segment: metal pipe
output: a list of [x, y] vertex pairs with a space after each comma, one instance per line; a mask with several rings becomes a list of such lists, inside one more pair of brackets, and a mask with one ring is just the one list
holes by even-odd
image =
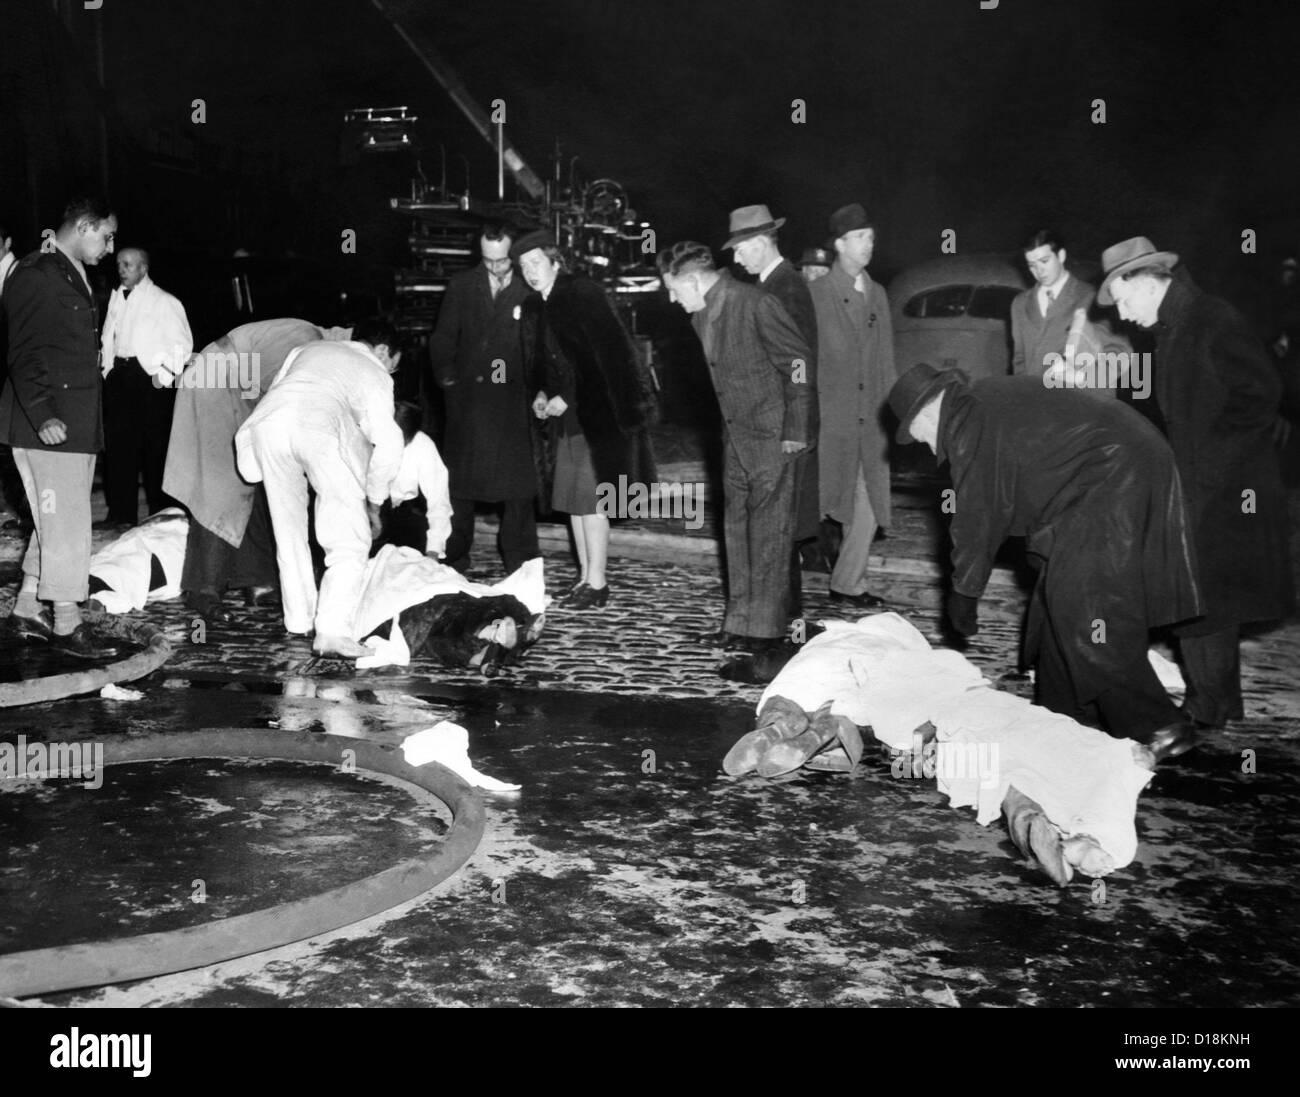
[[[403, 27], [382, 0], [372, 0], [373, 4], [410, 48], [488, 143], [493, 144], [492, 122], [489, 116], [471, 95], [457, 75], [427, 40], [416, 41]], [[503, 142], [501, 157], [510, 168], [519, 184], [533, 200], [543, 197], [544, 189], [540, 180], [514, 149]]]

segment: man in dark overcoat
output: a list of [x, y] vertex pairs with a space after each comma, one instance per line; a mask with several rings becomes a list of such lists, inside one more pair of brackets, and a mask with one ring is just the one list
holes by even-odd
[[1098, 719], [1110, 734], [1148, 744], [1157, 760], [1184, 752], [1195, 744], [1195, 732], [1161, 686], [1148, 660], [1149, 629], [1189, 619], [1200, 613], [1192, 542], [1172, 452], [1157, 430], [1130, 407], [1091, 391], [1046, 389], [1039, 377], [998, 377], [970, 383], [963, 371], [939, 371], [919, 363], [900, 378], [890, 393], [890, 407], [900, 420], [899, 442], [925, 441], [950, 468], [955, 495], [951, 533], [953, 570], [947, 615], [958, 634], [971, 635], [978, 630], [977, 609], [1000, 545], [1008, 536], [1022, 536], [1039, 575], [1031, 597], [1024, 641], [1025, 661], [1035, 666], [1038, 704], [1079, 720]]
[[446, 430], [441, 453], [448, 470], [453, 513], [451, 534], [446, 545], [446, 562], [462, 571], [468, 567], [474, 532], [474, 502], [502, 504], [499, 545], [507, 573], [539, 554], [535, 507], [538, 486], [520, 329], [521, 307], [530, 290], [514, 273], [509, 255], [512, 239], [508, 229], [489, 225], [480, 237], [481, 265], [451, 278], [429, 346], [434, 376], [446, 396]]
[[710, 638], [721, 645], [760, 651], [778, 641], [788, 626], [789, 555], [794, 525], [795, 456], [812, 443], [810, 424], [816, 393], [797, 365], [812, 360], [812, 351], [779, 299], [716, 269], [710, 250], [702, 244], [682, 241], [659, 255], [659, 268], [670, 297], [689, 313], [702, 344], [724, 420], [724, 514], [728, 593], [723, 628]]
[[[777, 231], [786, 219], [774, 219], [766, 205], [740, 207], [731, 212], [729, 230], [731, 234], [724, 248], [734, 249], [735, 259], [748, 273], [757, 277], [759, 286], [779, 299], [795, 322], [814, 355], [805, 366], [805, 383], [816, 387], [817, 319], [808, 283], [778, 249]], [[810, 429], [813, 442], [795, 458], [795, 543], [810, 548], [809, 557], [816, 561], [818, 551], [808, 543], [819, 536], [821, 524], [818, 457], [815, 441], [819, 427], [818, 406], [814, 401]], [[802, 556], [797, 546], [792, 553], [790, 617], [799, 617], [802, 612]]]
[[1153, 370], [1155, 398], [1182, 478], [1199, 562], [1199, 583], [1205, 603], [1204, 618], [1178, 631], [1187, 689], [1185, 711], [1199, 724], [1217, 727], [1244, 715], [1240, 683], [1239, 628], [1243, 624], [1287, 617], [1295, 605], [1288, 555], [1286, 502], [1273, 435], [1281, 393], [1279, 374], [1246, 319], [1225, 301], [1201, 292], [1182, 268], [1175, 273], [1178, 255], [1157, 250], [1150, 240], [1138, 236], [1107, 249], [1101, 258], [1106, 273], [1097, 298], [1104, 305], [1115, 302], [1122, 318], [1156, 330], [1157, 348]]

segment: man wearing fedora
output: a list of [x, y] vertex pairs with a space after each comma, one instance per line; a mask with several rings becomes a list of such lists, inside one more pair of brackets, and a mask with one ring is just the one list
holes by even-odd
[[1101, 258], [1105, 275], [1097, 297], [1103, 305], [1116, 304], [1121, 318], [1157, 331], [1153, 392], [1181, 476], [1199, 561], [1198, 579], [1205, 602], [1205, 617], [1178, 631], [1187, 691], [1184, 709], [1199, 725], [1217, 727], [1244, 715], [1240, 684], [1239, 629], [1242, 624], [1284, 618], [1293, 610], [1294, 598], [1287, 548], [1286, 500], [1272, 438], [1282, 390], [1277, 372], [1245, 318], [1225, 301], [1203, 293], [1178, 265], [1178, 254], [1159, 250], [1148, 238], [1134, 237], [1106, 249]]
[[724, 419], [724, 524], [727, 576], [727, 600], [722, 630], [700, 638], [728, 650], [763, 651], [776, 645], [787, 629], [791, 547], [794, 527], [794, 477], [796, 456], [815, 439], [809, 425], [817, 396], [798, 365], [812, 361], [812, 349], [779, 299], [716, 269], [711, 251], [703, 244], [684, 240], [661, 252], [657, 263], [670, 297], [687, 312], [700, 339]]
[[890, 474], [887, 433], [882, 417], [888, 393], [895, 380], [894, 351], [889, 305], [884, 289], [865, 273], [874, 251], [875, 229], [862, 206], [855, 203], [836, 210], [828, 221], [837, 257], [829, 275], [810, 285], [818, 325], [821, 472], [820, 511], [843, 526], [843, 538], [830, 581], [830, 600], [862, 609], [881, 607], [883, 600], [869, 592], [867, 576], [870, 548], [878, 527], [888, 527], [890, 518]]
[[900, 422], [897, 441], [928, 443], [941, 464], [947, 461], [956, 495], [951, 530], [953, 572], [946, 613], [955, 631], [967, 637], [978, 632], [977, 607], [1001, 543], [1010, 536], [1025, 536], [1027, 553], [1038, 572], [1025, 625], [1024, 656], [1036, 669], [1037, 702], [1045, 707], [1084, 722], [1099, 721], [1111, 735], [1146, 744], [1155, 762], [1193, 748], [1196, 730], [1166, 694], [1148, 660], [1149, 629], [1189, 619], [1200, 612], [1191, 535], [1172, 453], [1157, 429], [1129, 406], [1094, 391], [1047, 389], [1038, 377], [997, 377], [971, 383], [963, 371], [937, 371], [923, 362], [909, 369], [892, 388], [888, 403]]
[[[805, 366], [802, 383], [816, 388], [817, 321], [808, 285], [794, 268], [780, 253], [777, 242], [777, 231], [785, 222], [784, 218], [774, 220], [765, 204], [734, 209], [730, 216], [730, 236], [723, 249], [734, 249], [736, 261], [750, 274], [756, 276], [762, 289], [778, 298], [797, 325], [812, 353]], [[819, 428], [816, 401], [810, 407], [809, 437], [814, 441], [795, 457], [794, 484], [795, 529], [791, 557], [790, 600], [789, 612], [792, 619], [802, 616], [802, 568], [801, 545], [808, 545], [811, 564], [817, 562], [814, 541], [820, 534], [819, 473], [815, 442]]]

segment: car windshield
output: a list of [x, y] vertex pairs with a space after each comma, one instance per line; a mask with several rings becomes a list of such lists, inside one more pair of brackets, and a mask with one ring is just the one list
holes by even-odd
[[974, 289], [972, 285], [954, 285], [931, 289], [918, 294], [908, 301], [903, 310], [903, 316], [921, 318], [953, 318], [965, 315]]

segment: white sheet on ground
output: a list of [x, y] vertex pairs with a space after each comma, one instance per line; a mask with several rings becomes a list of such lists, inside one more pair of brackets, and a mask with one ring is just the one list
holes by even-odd
[[1138, 847], [1134, 822], [1137, 797], [1153, 775], [1134, 760], [1132, 745], [1015, 696], [995, 690], [959, 652], [933, 649], [917, 630], [897, 614], [881, 614], [850, 622], [827, 622], [828, 631], [808, 642], [765, 690], [758, 709], [773, 695], [785, 696], [810, 712], [829, 700], [834, 714], [844, 714], [896, 750], [913, 750], [913, 730], [928, 721], [936, 726], [938, 786], [955, 807], [973, 806], [982, 825], [998, 817], [1008, 785], [1039, 803], [1050, 821], [1068, 837], [1091, 835], [1120, 867], [1132, 861]]
[[468, 756], [468, 732], [462, 727], [444, 719], [432, 727], [416, 732], [401, 744], [405, 759], [409, 765], [418, 766], [431, 762], [437, 762], [447, 767], [471, 785], [488, 791], [503, 792], [517, 792], [522, 786], [501, 781], [475, 770]]
[[[109, 613], [118, 614], [143, 608], [147, 602], [179, 597], [189, 521], [181, 508], [167, 508], [151, 516], [141, 524], [127, 531], [93, 555], [90, 562], [89, 574], [103, 580], [111, 589], [92, 594]], [[158, 556], [167, 584], [151, 593], [149, 587], [152, 571], [151, 556]]]
[[367, 565], [361, 594], [354, 617], [354, 635], [358, 638], [365, 636], [403, 611], [438, 595], [463, 592], [479, 597], [502, 595], [513, 595], [533, 614], [542, 613], [546, 603], [543, 559], [538, 557], [526, 562], [500, 583], [489, 585], [471, 582], [455, 570], [407, 547], [385, 545]]

